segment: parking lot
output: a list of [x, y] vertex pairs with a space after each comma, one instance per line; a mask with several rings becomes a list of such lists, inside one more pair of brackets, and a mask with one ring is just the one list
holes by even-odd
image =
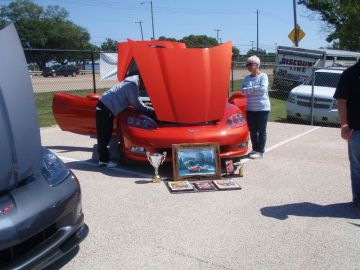
[[[93, 74], [86, 74], [84, 75], [79, 75], [75, 77], [70, 76], [66, 77], [63, 76], [53, 77], [34, 76], [30, 79], [32, 79], [32, 83], [35, 93], [48, 92], [62, 91], [75, 90], [89, 90], [93, 89]], [[97, 89], [109, 88], [119, 82], [116, 80], [101, 80], [99, 73], [95, 73], [95, 83]], [[244, 76], [248, 75], [248, 71], [244, 69], [235, 69], [233, 74], [234, 80], [238, 80], [244, 78]], [[272, 75], [274, 69], [267, 68], [261, 71], [271, 75]]]
[[[96, 139], [60, 131], [57, 127], [43, 128], [41, 132], [43, 145], [57, 153], [75, 173], [81, 182], [85, 219], [90, 228], [90, 236], [81, 244], [79, 252], [74, 252], [50, 268], [77, 269], [360, 269], [359, 249], [360, 211], [352, 206], [346, 143], [340, 139], [339, 129], [277, 123], [269, 123], [267, 153], [262, 160], [248, 160], [245, 164], [244, 177], [235, 179], [242, 186], [242, 190], [180, 194], [170, 194], [164, 183], [156, 184], [151, 183], [152, 167], [148, 164], [141, 166], [125, 166], [112, 169], [98, 168], [91, 156]], [[160, 167], [160, 175], [171, 178], [171, 165]]]

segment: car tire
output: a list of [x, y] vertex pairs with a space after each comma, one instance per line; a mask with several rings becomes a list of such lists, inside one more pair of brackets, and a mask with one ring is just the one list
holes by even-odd
[[72, 72], [71, 76], [74, 77], [76, 77], [77, 73], [76, 75], [76, 72]]
[[296, 122], [296, 118], [288, 115], [286, 117], [287, 122], [290, 123], [295, 123]]
[[271, 89], [274, 90], [278, 90], [279, 85], [278, 87], [278, 81], [276, 78], [273, 82]]

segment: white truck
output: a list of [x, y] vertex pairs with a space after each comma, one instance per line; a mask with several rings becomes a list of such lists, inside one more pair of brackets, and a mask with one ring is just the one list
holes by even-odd
[[360, 59], [360, 52], [355, 52], [338, 50], [328, 49], [315, 49], [317, 50], [292, 47], [278, 46], [275, 61], [273, 82], [272, 89], [290, 90], [294, 87], [303, 83], [308, 77], [312, 75], [313, 67], [316, 68], [350, 66]]

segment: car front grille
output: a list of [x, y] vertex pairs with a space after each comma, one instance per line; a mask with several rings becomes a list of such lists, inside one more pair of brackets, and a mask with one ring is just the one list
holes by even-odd
[[[314, 100], [314, 108], [325, 109], [330, 109], [331, 105], [332, 105], [333, 101], [332, 99], [322, 98], [315, 97]], [[307, 107], [311, 107], [311, 97], [299, 95], [297, 97], [297, 105]]]
[[[329, 109], [331, 105], [322, 103], [318, 103], [314, 102], [314, 108], [325, 109]], [[304, 101], [299, 101], [298, 99], [297, 104], [297, 105], [307, 107], [311, 107], [311, 102], [309, 101], [310, 102]]]
[[44, 230], [35, 235], [19, 244], [0, 251], [0, 267], [5, 266], [13, 260], [20, 257], [27, 252], [40, 244], [45, 241], [57, 232], [56, 224], [53, 224]]

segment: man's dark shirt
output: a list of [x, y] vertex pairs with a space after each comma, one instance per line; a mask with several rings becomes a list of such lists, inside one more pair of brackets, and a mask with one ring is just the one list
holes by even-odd
[[356, 130], [360, 130], [360, 61], [344, 71], [340, 78], [337, 88], [333, 97], [336, 99], [343, 99], [347, 101], [347, 120], [350, 128]]

